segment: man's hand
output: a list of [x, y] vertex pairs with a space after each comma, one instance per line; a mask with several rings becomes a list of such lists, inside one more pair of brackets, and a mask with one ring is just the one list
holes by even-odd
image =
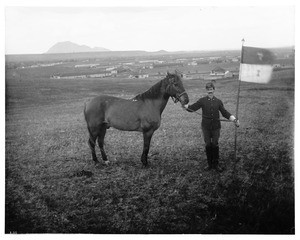
[[234, 122], [237, 128], [238, 126], [239, 128], [240, 124], [239, 120], [235, 119]]
[[186, 110], [187, 108], [188, 110], [188, 104], [184, 105], [182, 105], [182, 108]]
[[236, 119], [232, 114], [229, 119], [231, 121], [235, 123], [236, 127], [239, 127], [240, 123], [238, 119]]

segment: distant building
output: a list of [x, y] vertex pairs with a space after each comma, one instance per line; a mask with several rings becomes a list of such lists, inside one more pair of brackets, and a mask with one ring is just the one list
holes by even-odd
[[195, 61], [188, 63], [188, 65], [193, 66], [197, 66], [199, 64]]
[[93, 78], [102, 78], [107, 77], [112, 75], [113, 74], [109, 71], [105, 71], [105, 72], [98, 73], [96, 74], [92, 74], [88, 75], [88, 77]]
[[57, 75], [53, 75], [49, 78], [54, 79], [60, 79], [61, 77], [59, 75], [55, 76]]
[[75, 75], [71, 76], [61, 76], [60, 79], [80, 79], [87, 78], [87, 75]]
[[219, 56], [215, 57], [209, 57], [210, 60], [217, 60], [222, 58]]
[[159, 64], [164, 62], [160, 60], [142, 60], [138, 62], [140, 63], [144, 63], [142, 64], [147, 63], [155, 63]]
[[165, 62], [167, 63], [155, 64], [153, 64], [153, 68], [158, 68], [167, 67], [182, 66], [183, 66], [183, 63], [177, 62], [167, 62], [169, 63]]
[[113, 75], [112, 71], [106, 71], [102, 72], [94, 74], [77, 75], [70, 75], [60, 76], [56, 76], [54, 75], [49, 78], [54, 79], [76, 79], [93, 78], [101, 78], [108, 77]]
[[112, 66], [114, 67], [108, 67], [104, 70], [108, 71], [111, 71], [115, 69], [117, 67]]
[[144, 79], [149, 77], [149, 74], [132, 74], [128, 77], [131, 78], [133, 78]]
[[233, 73], [222, 68], [218, 66], [216, 67], [212, 70], [211, 71], [209, 75], [211, 76], [208, 78], [213, 79], [229, 78], [233, 77]]
[[79, 64], [74, 66], [76, 67], [74, 68], [94, 68], [98, 66], [99, 65], [101, 64]]
[[184, 58], [179, 58], [181, 59], [176, 59], [176, 63], [177, 62], [183, 63], [188, 61], [188, 59]]
[[197, 59], [197, 63], [198, 65], [201, 64], [208, 64], [211, 62], [207, 59], [201, 58], [200, 57], [198, 61]]
[[215, 68], [211, 70], [210, 75], [213, 76], [224, 76], [224, 75], [226, 71], [222, 68], [218, 66], [216, 67]]
[[229, 71], [226, 71], [224, 75], [225, 78], [232, 78], [233, 77], [233, 73]]
[[188, 78], [187, 74], [182, 73], [182, 78], [187, 79]]

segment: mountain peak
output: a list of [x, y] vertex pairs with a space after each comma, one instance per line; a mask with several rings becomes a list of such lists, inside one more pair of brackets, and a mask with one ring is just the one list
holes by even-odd
[[106, 52], [111, 50], [101, 47], [96, 47], [92, 48], [88, 46], [84, 45], [79, 45], [70, 41], [66, 41], [62, 42], [59, 42], [55, 44], [51, 47], [49, 49], [46, 53], [69, 53], [88, 52]]

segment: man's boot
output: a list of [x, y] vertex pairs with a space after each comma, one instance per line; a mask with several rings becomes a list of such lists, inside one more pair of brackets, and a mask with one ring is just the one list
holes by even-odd
[[212, 149], [212, 168], [219, 172], [222, 172], [223, 170], [219, 165], [219, 146], [213, 146]]
[[208, 171], [212, 169], [212, 156], [213, 158], [212, 153], [212, 147], [210, 146], [206, 146], [206, 150], [205, 148], [206, 153], [208, 166], [205, 168], [205, 171]]

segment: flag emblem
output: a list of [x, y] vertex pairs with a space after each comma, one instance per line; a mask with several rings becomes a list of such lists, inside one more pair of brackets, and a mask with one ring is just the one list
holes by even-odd
[[266, 49], [251, 47], [242, 46], [242, 54], [240, 70], [240, 80], [242, 81], [258, 83], [268, 83], [271, 79], [272, 74], [273, 70], [274, 54], [270, 51]]
[[259, 53], [261, 52], [257, 53], [258, 56], [260, 61], [262, 61], [263, 55], [263, 53]]

